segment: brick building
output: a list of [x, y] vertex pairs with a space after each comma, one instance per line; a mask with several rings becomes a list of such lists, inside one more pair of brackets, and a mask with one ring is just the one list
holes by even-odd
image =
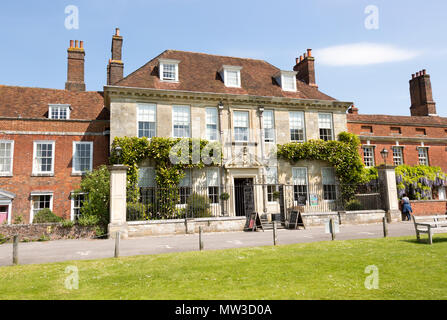
[[58, 215], [68, 219], [73, 218], [77, 211], [81, 199], [71, 199], [71, 192], [78, 188], [83, 173], [108, 161], [109, 129], [109, 115], [104, 103], [102, 92], [86, 92], [84, 80], [84, 61], [85, 53], [82, 42], [71, 41], [68, 51], [68, 70], [65, 90], [4, 86], [0, 86], [0, 223], [19, 221], [21, 216], [24, 223], [32, 222], [34, 214], [43, 208], [50, 208]]
[[[412, 75], [410, 82], [410, 91], [411, 99], [410, 116], [397, 116], [369, 114], [359, 114], [358, 109], [353, 107], [348, 110], [347, 118], [349, 131], [358, 135], [362, 143], [361, 153], [366, 166], [376, 166], [384, 163], [380, 153], [385, 147], [389, 152], [387, 164], [399, 165], [406, 164], [412, 166], [421, 164], [441, 167], [443, 171], [447, 172], [447, 118], [438, 116], [433, 98], [430, 77], [424, 70]], [[440, 190], [439, 198], [445, 198], [445, 190]]]

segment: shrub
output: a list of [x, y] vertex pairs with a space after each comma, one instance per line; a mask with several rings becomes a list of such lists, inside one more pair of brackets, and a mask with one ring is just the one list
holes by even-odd
[[14, 218], [13, 224], [22, 224], [24, 220], [23, 218], [24, 217], [20, 215], [15, 217]]
[[2, 234], [0, 234], [0, 245], [6, 243], [8, 239]]
[[211, 215], [210, 208], [209, 197], [205, 195], [200, 195], [196, 193], [192, 193], [194, 194], [190, 195], [187, 201], [187, 213], [188, 217], [198, 218], [203, 217], [210, 217]]
[[63, 228], [71, 228], [76, 224], [73, 221], [69, 220], [64, 220], [61, 225], [62, 225]]
[[90, 215], [92, 216], [87, 215], [85, 216], [83, 215], [78, 218], [77, 223], [79, 226], [86, 227], [93, 226], [97, 226], [99, 221], [97, 216]]
[[227, 201], [230, 197], [231, 196], [227, 193], [225, 192], [220, 195], [220, 199], [223, 201]]
[[345, 206], [345, 209], [348, 211], [354, 211], [363, 210], [363, 206], [359, 200], [355, 199], [348, 201]]
[[148, 210], [148, 206], [145, 205], [141, 203], [134, 203], [130, 202], [132, 203], [127, 203], [127, 220], [130, 221], [143, 221], [148, 220], [148, 213], [147, 215]]
[[51, 240], [49, 237], [44, 234], [43, 234], [36, 240], [39, 242], [46, 242]]
[[57, 223], [62, 221], [63, 219], [57, 216], [49, 209], [42, 209], [35, 215], [33, 219], [33, 223], [39, 224], [40, 223]]
[[88, 194], [88, 199], [84, 201], [80, 210], [81, 216], [78, 220], [78, 224], [82, 226], [98, 226], [105, 231], [107, 228], [109, 221], [109, 209], [110, 187], [110, 172], [104, 164], [97, 169], [86, 174], [81, 181], [81, 188], [74, 194], [81, 193]]

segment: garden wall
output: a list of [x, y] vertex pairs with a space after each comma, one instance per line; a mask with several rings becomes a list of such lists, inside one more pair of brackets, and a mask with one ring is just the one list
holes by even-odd
[[184, 219], [174, 220], [165, 220], [136, 222], [128, 222], [128, 238], [139, 237], [159, 235], [188, 234], [199, 233], [199, 227], [203, 227], [203, 232], [228, 232], [243, 231], [246, 221], [245, 217], [223, 217], [219, 218], [208, 218], [188, 219], [186, 222]]
[[411, 205], [413, 210], [413, 214], [417, 216], [424, 216], [437, 215], [441, 214], [442, 215], [446, 214], [447, 210], [447, 201], [443, 200], [421, 200], [417, 201], [411, 201]]
[[333, 219], [344, 225], [353, 224], [364, 224], [377, 223], [382, 222], [383, 217], [385, 217], [385, 210], [363, 210], [361, 211], [333, 212], [331, 213], [303, 213], [302, 215], [304, 222], [306, 226], [321, 226], [325, 224], [329, 219]]
[[20, 241], [55, 240], [70, 239], [83, 239], [94, 238], [96, 234], [94, 227], [82, 227], [78, 225], [68, 228], [64, 227], [60, 224], [52, 224], [39, 224], [17, 225], [6, 225], [0, 226], [0, 235], [6, 238], [12, 237], [15, 235], [19, 235]]

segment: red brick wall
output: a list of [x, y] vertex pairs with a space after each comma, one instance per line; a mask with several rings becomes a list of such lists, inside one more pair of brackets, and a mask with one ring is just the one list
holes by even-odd
[[[418, 153], [417, 147], [421, 146], [421, 140], [422, 136], [418, 136], [416, 132], [416, 128], [423, 128], [427, 131], [425, 138], [447, 138], [447, 132], [445, 127], [441, 126], [437, 127], [402, 125], [395, 124], [391, 125], [364, 123], [354, 123], [348, 122], [348, 131], [362, 136], [362, 144], [366, 144], [366, 141], [369, 140], [371, 145], [375, 146], [375, 164], [378, 165], [385, 163], [380, 154], [384, 147], [390, 152], [387, 160], [387, 164], [393, 164], [392, 150], [392, 146], [396, 146], [396, 141], [399, 141], [399, 145], [403, 147], [403, 156], [404, 164], [413, 166], [419, 164]], [[430, 166], [440, 166], [444, 172], [447, 172], [447, 143], [433, 142], [428, 142], [424, 141], [424, 146], [429, 148], [428, 153]], [[401, 127], [401, 135], [393, 135], [389, 127]], [[372, 126], [373, 130], [372, 134], [365, 133], [361, 126]], [[376, 137], [389, 137], [394, 140], [385, 141]], [[411, 139], [410, 141], [401, 141], [403, 137]], [[363, 149], [359, 150], [363, 160]], [[367, 140], [365, 136], [370, 136]]]
[[[109, 136], [105, 136], [101, 133], [108, 124], [104, 122], [102, 126], [93, 122], [85, 123], [67, 122], [63, 125], [58, 122], [14, 121], [0, 121], [1, 129], [11, 130], [13, 126], [15, 130], [53, 132], [59, 131], [72, 132], [98, 132], [102, 135], [91, 135], [83, 136], [34, 134], [36, 135], [22, 134], [0, 134], [0, 140], [14, 140], [13, 177], [0, 177], [0, 189], [14, 193], [16, 197], [12, 204], [12, 220], [16, 215], [21, 215], [25, 218], [25, 222], [29, 222], [29, 218], [31, 206], [30, 197], [31, 192], [48, 191], [53, 191], [53, 211], [59, 216], [69, 219], [71, 206], [70, 193], [79, 187], [81, 177], [72, 175], [73, 141], [93, 141], [93, 167], [97, 167], [103, 164], [108, 164], [109, 142]], [[44, 140], [55, 141], [54, 177], [32, 177], [33, 159], [33, 142], [37, 140]]]
[[447, 210], [447, 201], [433, 200], [428, 200], [426, 201], [411, 201], [411, 205], [413, 210], [413, 214], [417, 216], [426, 216], [442, 214], [442, 215], [446, 214]]

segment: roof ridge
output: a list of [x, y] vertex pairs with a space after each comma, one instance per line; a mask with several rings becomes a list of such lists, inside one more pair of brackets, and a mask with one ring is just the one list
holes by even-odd
[[164, 51], [167, 52], [167, 51], [176, 52], [181, 52], [195, 54], [212, 56], [217, 57], [230, 58], [234, 59], [247, 60], [251, 60], [263, 62], [267, 64], [268, 64], [272, 65], [266, 61], [266, 60], [261, 59], [249, 58], [230, 56], [226, 55], [207, 53], [184, 50], [168, 49]]
[[4, 85], [0, 84], [0, 88], [17, 88], [28, 89], [47, 90], [51, 90], [63, 92], [74, 93], [103, 93], [103, 91], [83, 91], [77, 92], [71, 91], [64, 89], [51, 88], [35, 87], [26, 86], [8, 85]]

